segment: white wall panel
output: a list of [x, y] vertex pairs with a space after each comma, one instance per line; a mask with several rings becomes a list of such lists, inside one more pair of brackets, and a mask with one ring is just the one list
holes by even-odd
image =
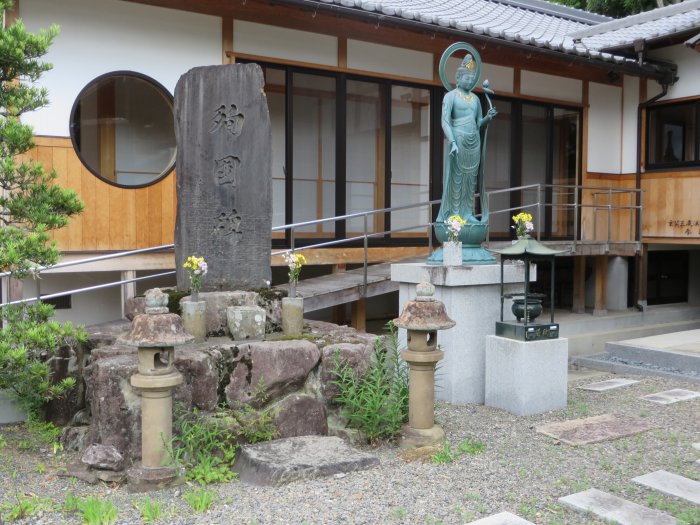
[[317, 64], [331, 66], [337, 66], [337, 60], [338, 48], [337, 37], [238, 20], [235, 20], [233, 30], [233, 44], [234, 52]]
[[589, 100], [590, 106], [588, 114], [588, 171], [606, 173], [620, 173], [621, 161], [622, 105], [622, 88], [618, 87], [591, 82], [589, 86]]
[[[679, 79], [676, 83], [669, 87], [668, 95], [662, 100], [668, 100], [677, 98], [699, 96], [700, 94], [700, 54], [682, 44], [657, 50], [649, 54], [651, 58], [666, 60], [674, 62], [678, 67], [678, 75]], [[657, 83], [653, 82], [657, 86], [653, 92], [649, 92], [650, 97], [662, 90]]]
[[[481, 75], [478, 87], [481, 87], [481, 83], [486, 79], [488, 79], [493, 90], [497, 93], [513, 93], [514, 73], [513, 68], [486, 63], [482, 63]], [[447, 78], [454, 84], [456, 71], [461, 62], [462, 58], [452, 57], [448, 59], [445, 69]]]
[[41, 85], [49, 89], [50, 106], [25, 116], [24, 121], [34, 126], [35, 133], [42, 135], [68, 136], [69, 112], [80, 90], [90, 81], [102, 74], [119, 70], [130, 70], [150, 76], [160, 82], [172, 93], [180, 76], [193, 67], [221, 63], [221, 25], [220, 18], [114, 0], [21, 0], [20, 15], [31, 32], [55, 23], [62, 28], [46, 58], [55, 68], [42, 76]]
[[349, 39], [347, 43], [347, 64], [348, 68], [413, 78], [429, 80], [433, 80], [433, 54], [429, 53]]
[[639, 93], [640, 81], [637, 77], [625, 76], [623, 87], [623, 104], [622, 127], [622, 173], [631, 173], [636, 172], [637, 164], [637, 123], [639, 99]]
[[521, 83], [520, 90], [521, 94], [557, 100], [580, 103], [582, 102], [582, 81], [580, 80], [539, 73], [530, 71], [521, 70]]

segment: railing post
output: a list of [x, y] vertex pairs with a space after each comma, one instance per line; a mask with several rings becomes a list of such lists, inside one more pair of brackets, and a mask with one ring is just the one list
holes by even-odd
[[630, 231], [630, 235], [629, 235], [631, 239], [634, 239], [634, 219], [635, 215], [634, 210], [634, 204], [635, 198], [634, 191], [630, 191]]
[[639, 216], [639, 228], [636, 234], [636, 242], [641, 243], [642, 234], [643, 226], [643, 191], [639, 188], [639, 206], [638, 210]]
[[577, 184], [574, 188], [574, 207], [573, 230], [573, 238], [574, 252], [576, 251], [576, 247], [579, 233], [578, 229], [579, 211], [579, 187]]
[[429, 216], [428, 226], [427, 230], [428, 238], [428, 257], [432, 256], [433, 250], [433, 238], [432, 231], [433, 227], [432, 220], [432, 216], [433, 204], [429, 204], [428, 208]]
[[541, 184], [538, 184], [537, 187], [537, 239], [539, 242], [541, 238], [541, 225], [542, 221], [541, 210]]
[[367, 283], [368, 261], [368, 216], [366, 213], [363, 215], [364, 225], [364, 237], [363, 241], [364, 247], [364, 258], [363, 279], [363, 283], [361, 296], [364, 298], [366, 297], [367, 289]]
[[612, 239], [612, 188], [608, 188], [608, 244]]

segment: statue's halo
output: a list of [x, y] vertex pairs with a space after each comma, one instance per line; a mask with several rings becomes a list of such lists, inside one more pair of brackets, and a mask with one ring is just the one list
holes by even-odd
[[460, 50], [464, 50], [471, 54], [476, 65], [475, 71], [476, 73], [473, 83], [467, 88], [471, 91], [477, 84], [481, 73], [481, 59], [479, 54], [475, 48], [469, 44], [462, 42], [458, 42], [451, 45], [443, 52], [439, 65], [439, 75], [442, 83], [446, 90], [450, 91], [456, 87], [452, 85], [447, 77], [445, 70], [447, 62], [451, 55]]

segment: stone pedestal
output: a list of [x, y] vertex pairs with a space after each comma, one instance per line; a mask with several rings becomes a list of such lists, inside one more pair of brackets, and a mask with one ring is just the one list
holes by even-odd
[[535, 341], [521, 341], [495, 336], [486, 336], [486, 356], [485, 399], [486, 405], [501, 408], [519, 416], [531, 415], [567, 407], [568, 340], [564, 338]]
[[[440, 334], [439, 347], [446, 355], [436, 371], [436, 396], [440, 400], [456, 403], [484, 403], [485, 395], [484, 378], [485, 374], [484, 355], [486, 335], [494, 335], [496, 321], [500, 319], [500, 264], [449, 267], [416, 263], [412, 264], [393, 264], [391, 270], [391, 280], [400, 282], [399, 297], [399, 311], [403, 310], [405, 303], [416, 295], [415, 286], [421, 282], [429, 282], [436, 287], [434, 298], [444, 303], [447, 313], [456, 323], [455, 327]], [[505, 264], [504, 271], [505, 292], [521, 291], [524, 278], [524, 266], [520, 264]], [[508, 303], [504, 312], [504, 320], [514, 320]], [[400, 345], [406, 345], [406, 330], [400, 330]], [[535, 279], [535, 272], [531, 270], [531, 278]]]
[[207, 334], [206, 317], [206, 301], [183, 301], [181, 304], [181, 315], [184, 331], [195, 337], [195, 343], [204, 342]]
[[265, 331], [266, 313], [263, 308], [256, 306], [232, 306], [227, 308], [227, 312], [228, 326], [232, 339], [236, 340], [259, 339], [264, 339]]
[[303, 298], [299, 297], [287, 297], [282, 299], [282, 325], [283, 333], [288, 336], [294, 336], [301, 335], [303, 331]]

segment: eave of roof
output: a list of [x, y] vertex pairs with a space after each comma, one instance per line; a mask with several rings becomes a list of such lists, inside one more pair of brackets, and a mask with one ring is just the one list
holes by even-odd
[[[599, 26], [615, 21], [599, 23], [610, 18], [538, 0], [432, 0], [428, 2], [417, 0], [271, 0], [271, 2], [330, 12], [373, 21], [441, 33], [460, 38], [495, 42], [520, 49], [527, 48], [538, 53], [637, 75], [667, 80], [675, 71], [673, 64], [648, 61], [641, 65], [629, 58], [589, 48], [571, 38], [570, 34], [593, 25]], [[685, 0], [696, 2], [700, 0]]]

